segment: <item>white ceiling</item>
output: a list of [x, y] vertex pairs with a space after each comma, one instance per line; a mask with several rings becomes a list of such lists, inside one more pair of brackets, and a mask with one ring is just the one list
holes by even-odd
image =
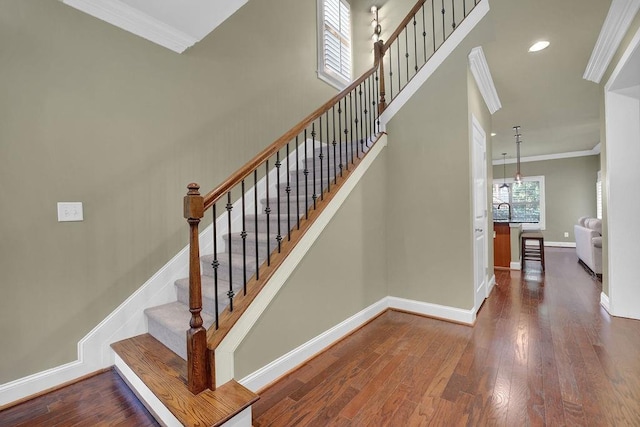
[[[589, 150], [593, 149], [600, 141], [600, 86], [582, 78], [610, 5], [611, 0], [490, 0], [491, 14], [495, 30], [495, 40], [482, 46], [503, 108], [494, 114], [492, 120], [492, 131], [498, 134], [492, 138], [494, 159], [502, 159], [501, 152], [507, 152], [507, 158], [515, 157], [515, 142], [513, 126], [520, 125], [522, 137], [521, 153], [523, 157]], [[552, 44], [546, 49], [536, 53], [528, 53], [528, 47], [538, 40], [548, 40]]]

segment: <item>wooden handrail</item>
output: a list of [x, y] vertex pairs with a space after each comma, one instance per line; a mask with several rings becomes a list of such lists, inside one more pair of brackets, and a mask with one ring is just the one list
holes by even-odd
[[376, 72], [379, 58], [377, 56], [373, 67], [367, 71], [359, 78], [312, 113], [267, 147], [228, 178], [216, 188], [208, 193], [204, 197], [204, 207], [205, 211], [209, 208], [224, 195], [238, 184], [268, 159], [271, 157], [305, 129], [311, 123], [329, 110], [339, 101], [369, 77]]
[[399, 36], [405, 28], [411, 21], [415, 15], [426, 1], [427, 0], [419, 0], [410, 11], [385, 43], [382, 49], [383, 54], [389, 49], [391, 45]]

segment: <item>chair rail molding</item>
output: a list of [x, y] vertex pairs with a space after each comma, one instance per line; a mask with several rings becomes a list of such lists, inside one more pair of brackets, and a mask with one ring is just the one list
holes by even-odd
[[468, 56], [470, 69], [482, 96], [491, 114], [493, 114], [500, 109], [502, 106], [495, 87], [485, 55], [481, 46], [473, 48]]
[[[176, 52], [181, 53], [201, 40], [245, 4], [249, 0], [213, 0], [209, 2], [198, 2], [187, 5], [183, 2], [175, 2], [168, 0], [160, 0], [144, 3], [144, 11], [141, 7], [131, 5], [131, 0], [62, 0], [63, 3], [108, 23]], [[202, 16], [211, 17], [206, 19]]]
[[591, 81], [599, 84], [621, 42], [636, 14], [640, 8], [640, 0], [613, 0], [595, 45], [583, 76], [583, 79]]

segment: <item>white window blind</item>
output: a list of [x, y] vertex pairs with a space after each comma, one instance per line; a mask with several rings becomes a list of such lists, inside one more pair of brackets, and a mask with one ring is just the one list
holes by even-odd
[[320, 36], [321, 46], [319, 46], [319, 76], [335, 86], [341, 88], [346, 86], [351, 80], [351, 36], [350, 13], [349, 4], [342, 0], [320, 0], [322, 7], [321, 14], [322, 24], [321, 22], [322, 33]]

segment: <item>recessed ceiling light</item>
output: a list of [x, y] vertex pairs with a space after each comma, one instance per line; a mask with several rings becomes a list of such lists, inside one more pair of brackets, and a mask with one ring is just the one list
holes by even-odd
[[531, 52], [536, 52], [542, 50], [546, 48], [550, 45], [550, 42], [546, 41], [538, 41], [531, 46], [528, 51]]
[[494, 132], [492, 132], [491, 135], [492, 137], [498, 135]]

